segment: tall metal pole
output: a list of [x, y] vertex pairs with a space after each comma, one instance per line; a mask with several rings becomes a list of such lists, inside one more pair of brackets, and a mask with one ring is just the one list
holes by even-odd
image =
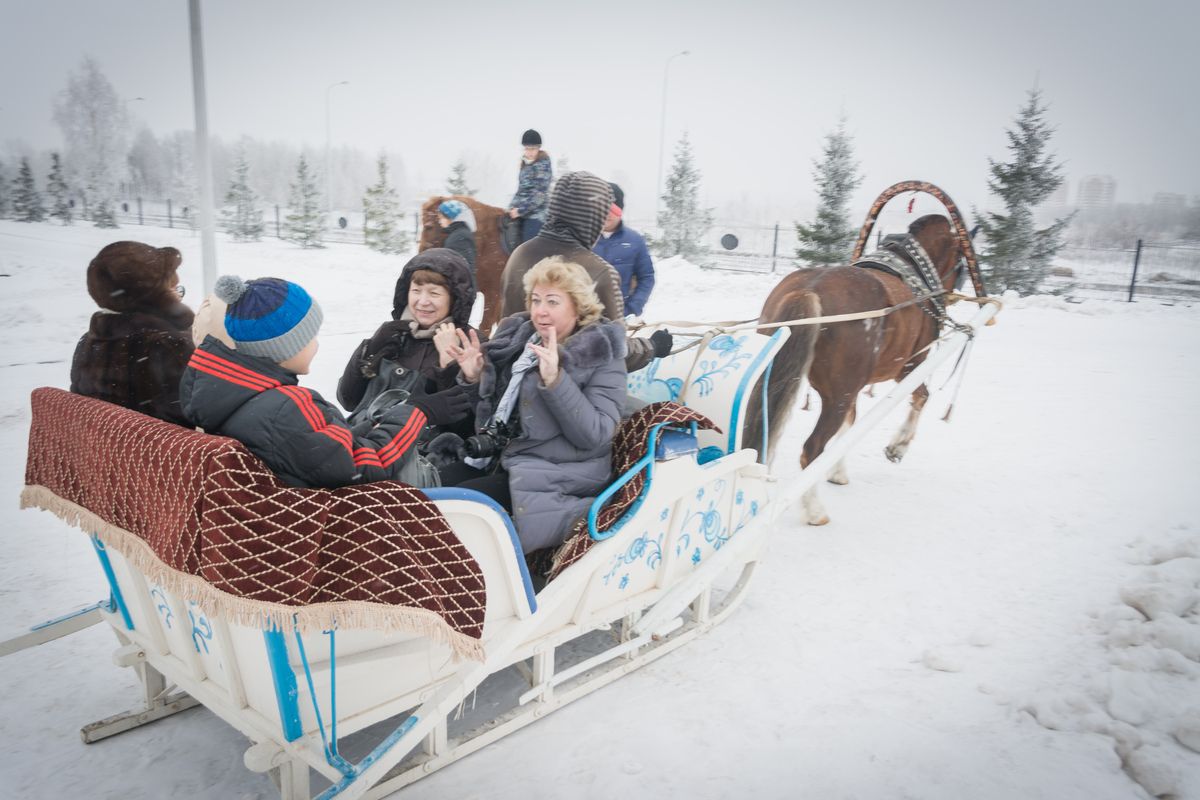
[[331, 182], [331, 163], [330, 159], [331, 125], [330, 101], [332, 89], [342, 85], [347, 85], [350, 81], [341, 81], [327, 86], [326, 95], [326, 131], [325, 154], [325, 181], [326, 211], [332, 211]]
[[1138, 239], [1136, 243], [1136, 248], [1132, 274], [1127, 302], [1133, 302], [1138, 269], [1143, 245], [1143, 239]]
[[196, 161], [199, 183], [199, 219], [201, 235], [203, 292], [206, 297], [214, 288], [217, 272], [213, 208], [213, 183], [207, 119], [205, 76], [202, 38], [200, 0], [188, 0], [192, 65], [196, 150]]
[[664, 72], [662, 96], [662, 105], [660, 123], [660, 141], [656, 197], [655, 208], [657, 225], [657, 214], [660, 208], [662, 190], [666, 111], [667, 107], [667, 94], [669, 71], [670, 64], [676, 57], [689, 55], [689, 51], [685, 50], [674, 54], [667, 59], [664, 68]]

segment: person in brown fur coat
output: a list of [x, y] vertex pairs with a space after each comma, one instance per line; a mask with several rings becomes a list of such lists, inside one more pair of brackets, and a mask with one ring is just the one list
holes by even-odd
[[193, 312], [179, 300], [182, 293], [177, 271], [183, 257], [174, 247], [157, 248], [139, 242], [123, 241], [106, 245], [91, 262], [87, 271], [87, 290], [101, 309], [92, 316], [88, 332], [78, 342], [71, 365], [71, 391], [119, 405], [177, 424], [192, 427], [182, 413], [179, 396], [179, 382], [194, 349], [191, 337]]

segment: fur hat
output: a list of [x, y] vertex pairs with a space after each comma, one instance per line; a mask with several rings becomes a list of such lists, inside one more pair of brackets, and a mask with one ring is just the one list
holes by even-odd
[[157, 248], [136, 241], [119, 241], [103, 247], [88, 265], [87, 284], [89, 294], [101, 308], [117, 312], [126, 312], [147, 308], [161, 308], [177, 304], [178, 298], [170, 284], [182, 260], [180, 252], [174, 247]]
[[522, 136], [521, 145], [530, 147], [535, 146], [540, 147], [542, 144], [542, 139], [538, 131], [530, 129], [525, 131]]
[[225, 329], [236, 344], [237, 350], [248, 355], [262, 357], [281, 363], [297, 355], [316, 337], [323, 319], [321, 308], [299, 284], [275, 278], [263, 278], [245, 281], [236, 276], [227, 275], [219, 277], [214, 288], [215, 297], [227, 304], [225, 315]]

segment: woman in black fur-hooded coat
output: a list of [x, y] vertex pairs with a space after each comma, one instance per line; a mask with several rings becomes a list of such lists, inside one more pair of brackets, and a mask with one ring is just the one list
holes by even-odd
[[[475, 281], [467, 261], [458, 253], [445, 248], [431, 248], [416, 255], [405, 265], [396, 283], [393, 301], [392, 320], [382, 324], [371, 338], [363, 341], [351, 356], [338, 385], [337, 398], [346, 411], [353, 411], [362, 399], [370, 379], [376, 375], [380, 361], [386, 358], [400, 366], [417, 371], [433, 382], [427, 391], [439, 391], [454, 386], [459, 365], [440, 352], [434, 338], [439, 328], [447, 321], [465, 332], [470, 331], [469, 319], [476, 296]], [[411, 305], [410, 293], [417, 271], [429, 271], [416, 279], [418, 284], [427, 285], [432, 272], [449, 293], [449, 306], [443, 319], [422, 321]]]
[[71, 391], [119, 405], [174, 423], [191, 427], [182, 412], [179, 397], [179, 382], [194, 349], [190, 330], [194, 313], [180, 301], [178, 270], [182, 257], [175, 247], [156, 248], [140, 242], [122, 241], [106, 245], [87, 267], [87, 291], [101, 309], [92, 316], [88, 332], [78, 342], [71, 365]]

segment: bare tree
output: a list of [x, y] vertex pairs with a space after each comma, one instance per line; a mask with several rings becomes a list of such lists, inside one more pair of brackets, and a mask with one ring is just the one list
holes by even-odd
[[79, 70], [70, 74], [66, 89], [61, 92], [54, 108], [54, 119], [62, 130], [66, 144], [65, 156], [73, 186], [81, 195], [97, 227], [116, 227], [115, 210], [118, 183], [123, 175], [127, 152], [127, 113], [123, 103], [95, 60], [89, 56], [84, 58]]

